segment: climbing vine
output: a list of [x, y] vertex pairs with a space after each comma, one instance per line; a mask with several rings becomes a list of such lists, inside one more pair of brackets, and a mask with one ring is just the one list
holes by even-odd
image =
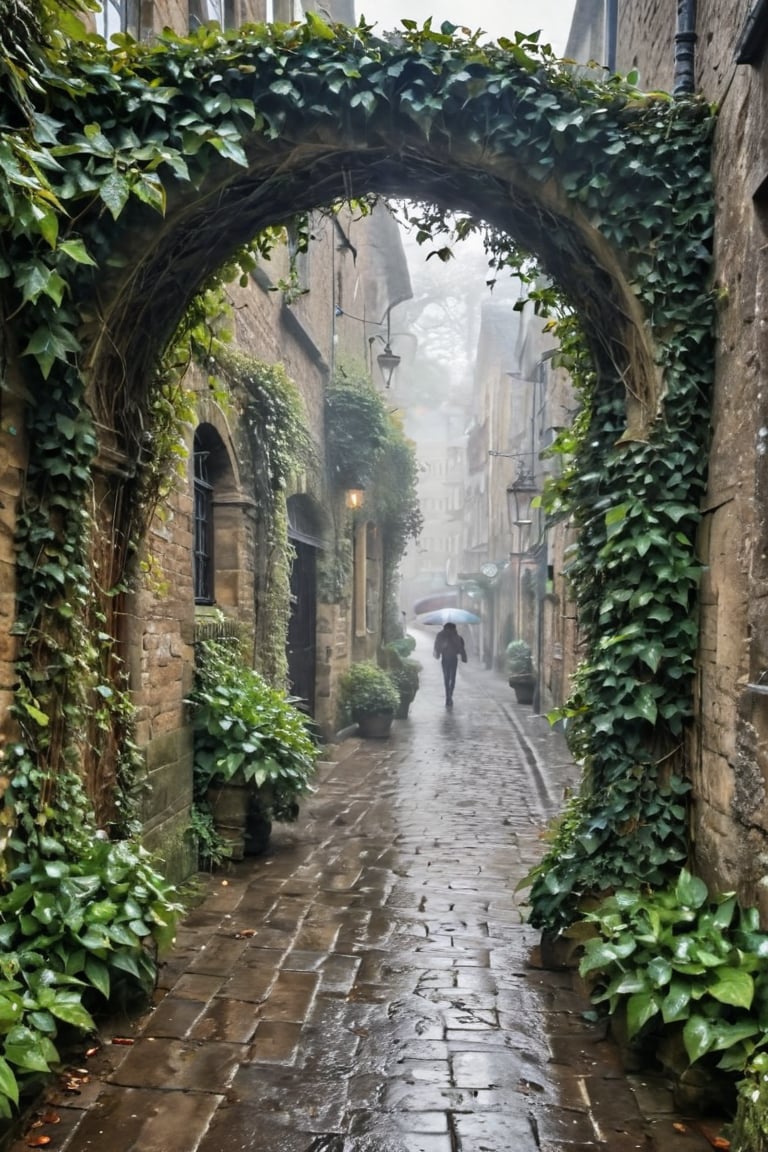
[[423, 518], [418, 499], [418, 467], [414, 444], [407, 437], [397, 414], [388, 413], [388, 436], [381, 455], [377, 461], [373, 476], [373, 519], [379, 524], [382, 536], [383, 578], [383, 638], [393, 640], [402, 634], [398, 596], [399, 586], [397, 575], [399, 566], [409, 541], [418, 539], [423, 527]]
[[[338, 492], [348, 489], [367, 489], [365, 517], [376, 521], [382, 533], [383, 591], [385, 634], [393, 638], [399, 634], [396, 573], [409, 539], [418, 538], [422, 525], [417, 490], [417, 465], [414, 445], [405, 435], [397, 414], [389, 411], [381, 393], [376, 390], [366, 369], [353, 365], [341, 365], [326, 392], [325, 407], [326, 451], [331, 487]], [[341, 528], [337, 528], [338, 544], [331, 559], [326, 561], [325, 583], [335, 582], [325, 592], [331, 599], [338, 599], [343, 593], [352, 571], [352, 549]]]
[[262, 574], [254, 653], [260, 671], [274, 685], [285, 685], [287, 676], [286, 639], [290, 613], [290, 578], [294, 554], [288, 535], [286, 489], [290, 479], [297, 476], [311, 464], [314, 455], [300, 394], [282, 365], [265, 363], [219, 342], [209, 353], [207, 363], [209, 372], [226, 380], [231, 391], [241, 404], [252, 463], [252, 483], [262, 523], [266, 561]]

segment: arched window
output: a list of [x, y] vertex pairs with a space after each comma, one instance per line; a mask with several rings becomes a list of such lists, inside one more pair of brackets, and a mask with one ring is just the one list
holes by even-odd
[[243, 541], [243, 508], [229, 454], [220, 434], [211, 423], [201, 423], [195, 431], [193, 446], [193, 512], [192, 533], [194, 596], [195, 604], [234, 608], [239, 605], [241, 560], [240, 551]]
[[204, 444], [203, 437], [199, 431], [195, 433], [194, 446], [194, 595], [196, 603], [211, 604], [214, 600], [214, 567], [213, 544], [214, 536], [213, 513], [213, 486], [210, 479], [210, 470], [209, 463], [210, 451]]

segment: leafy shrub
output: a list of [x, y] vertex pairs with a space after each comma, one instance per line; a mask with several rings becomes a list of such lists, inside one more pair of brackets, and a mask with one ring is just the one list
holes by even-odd
[[394, 712], [400, 701], [400, 695], [391, 675], [387, 671], [371, 661], [364, 661], [352, 665], [346, 673], [341, 677], [339, 685], [341, 706], [346, 715], [356, 722], [361, 715]]
[[505, 651], [506, 671], [508, 676], [523, 675], [529, 675], [533, 673], [533, 665], [531, 648], [525, 641], [515, 640], [508, 644]]
[[402, 699], [413, 700], [420, 686], [420, 674], [422, 667], [420, 662], [409, 658], [398, 642], [388, 642], [383, 648], [381, 654], [381, 665], [388, 672], [395, 684]]
[[195, 687], [188, 700], [193, 707], [195, 794], [201, 804], [209, 785], [236, 779], [262, 790], [266, 817], [286, 821], [295, 820], [298, 814], [298, 797], [310, 791], [319, 750], [308, 728], [308, 720], [285, 693], [270, 686], [258, 672], [247, 666], [242, 657], [237, 639], [228, 638], [202, 641], [199, 645]]
[[386, 648], [394, 651], [403, 658], [409, 657], [411, 653], [416, 647], [416, 641], [414, 637], [409, 635], [405, 635], [388, 642]]
[[685, 1050], [691, 1063], [711, 1054], [719, 1055], [717, 1067], [729, 1071], [743, 1070], [758, 1049], [764, 1049], [768, 1040], [768, 934], [761, 932], [756, 909], [740, 909], [733, 894], [710, 898], [704, 882], [683, 869], [674, 885], [646, 894], [636, 890], [619, 890], [586, 915], [568, 934], [595, 933], [585, 944], [579, 972], [593, 984], [592, 1000], [612, 1014], [625, 1007], [628, 1038], [640, 1038], [652, 1025], [681, 1028]]
[[407, 698], [410, 702], [415, 697], [420, 685], [420, 677], [421, 665], [418, 661], [410, 659], [401, 659], [398, 664], [388, 670], [397, 688], [401, 698]]
[[636, 763], [631, 773], [624, 773], [619, 765], [613, 780], [601, 789], [594, 789], [593, 771], [586, 772], [579, 791], [569, 799], [564, 813], [554, 823], [547, 837], [551, 843], [545, 855], [520, 883], [519, 888], [530, 887], [531, 925], [556, 932], [579, 918], [585, 899], [623, 887], [663, 888], [688, 856], [685, 819], [685, 799], [691, 784], [673, 773], [667, 780], [659, 765]]
[[9, 1119], [26, 1082], [47, 1075], [60, 1060], [55, 1042], [62, 1025], [86, 1031], [96, 1028], [91, 1012], [106, 1007], [120, 983], [126, 995], [150, 993], [157, 971], [153, 950], [171, 945], [180, 908], [172, 899], [172, 890], [153, 869], [148, 852], [127, 842], [112, 843], [93, 837], [86, 856], [78, 860], [67, 860], [63, 849], [57, 854], [49, 837], [48, 857], [22, 863], [8, 876], [12, 886], [0, 897], [0, 1037], [0, 1116]]
[[388, 441], [390, 426], [384, 401], [371, 383], [365, 370], [357, 371], [349, 366], [335, 376], [325, 395], [325, 419], [326, 453], [333, 479], [338, 488], [364, 488], [369, 485], [375, 468]]

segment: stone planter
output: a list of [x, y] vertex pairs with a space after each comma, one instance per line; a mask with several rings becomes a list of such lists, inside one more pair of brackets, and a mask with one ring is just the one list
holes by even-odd
[[393, 710], [387, 712], [359, 714], [357, 719], [359, 735], [366, 739], [385, 739], [389, 737], [394, 714]]
[[267, 784], [260, 789], [236, 777], [232, 781], [210, 786], [205, 795], [212, 814], [215, 828], [227, 847], [227, 855], [229, 859], [238, 861], [247, 856], [259, 855], [266, 851], [272, 830], [272, 822], [269, 815], [271, 793]]
[[207, 791], [206, 798], [212, 814], [215, 828], [227, 847], [228, 857], [233, 860], [242, 860], [245, 854], [247, 824], [252, 792], [245, 784], [231, 783], [224, 783], [219, 785], [211, 785]]
[[536, 684], [536, 677], [532, 674], [509, 675], [508, 681], [509, 685], [514, 689], [516, 697], [518, 703], [525, 705], [531, 705], [534, 699]]
[[401, 694], [400, 698], [400, 702], [394, 714], [396, 719], [407, 719], [409, 714], [409, 709], [414, 697], [411, 695], [407, 695]]
[[245, 836], [245, 856], [258, 856], [267, 851], [272, 831], [272, 821], [267, 813], [269, 809], [264, 806], [261, 790], [252, 791], [246, 819]]

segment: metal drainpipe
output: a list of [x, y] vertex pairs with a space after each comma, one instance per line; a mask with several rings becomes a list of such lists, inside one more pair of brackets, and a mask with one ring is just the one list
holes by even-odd
[[618, 0], [604, 0], [604, 28], [605, 66], [610, 74], [615, 74], [617, 65], [617, 37], [618, 15]]
[[694, 73], [696, 32], [696, 0], [677, 0], [677, 29], [675, 37], [674, 82], [673, 91], [675, 95], [692, 94], [695, 90], [695, 77]]

